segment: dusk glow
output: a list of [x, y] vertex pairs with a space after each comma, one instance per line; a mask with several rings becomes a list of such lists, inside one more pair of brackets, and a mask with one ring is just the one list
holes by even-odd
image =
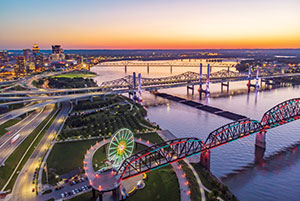
[[1, 27], [0, 36], [0, 49], [16, 49], [30, 47], [36, 43], [43, 49], [49, 49], [51, 44], [61, 44], [65, 49], [91, 48], [134, 49], [157, 48], [161, 49], [200, 48], [300, 48], [300, 0], [260, 0], [249, 1], [233, 0], [223, 1], [219, 0], [207, 1], [197, 0], [181, 1], [177, 0], [169, 1], [140, 1], [136, 0], [124, 1], [117, 0], [113, 1], [94, 0], [78, 1], [61, 1], [57, 0], [51, 1], [11, 1], [5, 0], [0, 2], [0, 23]]

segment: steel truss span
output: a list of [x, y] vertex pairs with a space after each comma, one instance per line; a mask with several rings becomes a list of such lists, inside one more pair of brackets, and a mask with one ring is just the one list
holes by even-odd
[[151, 171], [178, 161], [201, 152], [202, 150], [206, 149], [202, 141], [196, 138], [180, 138], [171, 140], [160, 143], [147, 148], [133, 155], [125, 160], [122, 164], [118, 170], [118, 174], [120, 175], [120, 179], [124, 180], [137, 175]]
[[300, 98], [290, 99], [277, 105], [265, 113], [261, 122], [249, 119], [245, 119], [227, 124], [217, 129], [209, 134], [205, 142], [197, 138], [179, 138], [157, 144], [147, 148], [135, 154], [124, 160], [117, 172], [120, 177], [119, 179], [122, 180], [139, 175], [140, 174], [155, 170], [159, 168], [200, 153], [208, 150], [245, 137], [271, 128], [280, 125], [285, 124], [293, 120], [300, 119]]
[[210, 149], [227, 143], [256, 133], [263, 129], [263, 127], [259, 121], [247, 119], [246, 119], [238, 121], [229, 123], [217, 129], [210, 133], [205, 142], [206, 146]]
[[[147, 86], [165, 85], [185, 83], [192, 82], [199, 82], [200, 76], [199, 74], [194, 72], [189, 71], [184, 73], [177, 75], [165, 77], [153, 78], [142, 78], [141, 81], [142, 86], [146, 87]], [[105, 89], [106, 88], [133, 88], [133, 76], [129, 75], [122, 78], [110, 81], [108, 81], [101, 83], [100, 87]], [[233, 79], [238, 78], [247, 78], [247, 75], [236, 72], [224, 70], [223, 70], [210, 74], [210, 79], [213, 80]], [[207, 82], [206, 81], [206, 74], [204, 74], [202, 80], [203, 83]], [[138, 78], [135, 79], [136, 83], [138, 83]]]
[[300, 98], [295, 98], [283, 102], [277, 105], [269, 110], [264, 114], [262, 118], [261, 123], [264, 127], [269, 128], [275, 127], [300, 118]]

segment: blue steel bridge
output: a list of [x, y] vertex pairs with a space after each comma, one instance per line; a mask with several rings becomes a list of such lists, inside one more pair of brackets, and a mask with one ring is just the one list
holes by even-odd
[[275, 106], [266, 112], [265, 113], [260, 121], [249, 119], [245, 119], [229, 123], [211, 132], [205, 141], [197, 138], [180, 138], [167, 141], [149, 147], [131, 156], [124, 161], [118, 170], [118, 174], [120, 175], [120, 180], [124, 180], [138, 175], [144, 173], [155, 170], [159, 168], [200, 153], [200, 163], [205, 167], [209, 169], [210, 165], [210, 150], [219, 146], [221, 146], [233, 141], [241, 139], [248, 136], [256, 134], [256, 141], [255, 146], [264, 150], [266, 146], [265, 139], [267, 130], [290, 122], [295, 120], [300, 119], [300, 98], [295, 98], [283, 102]]

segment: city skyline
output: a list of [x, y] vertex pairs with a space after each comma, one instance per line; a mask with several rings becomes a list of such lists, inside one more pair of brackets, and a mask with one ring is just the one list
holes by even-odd
[[300, 2], [295, 0], [284, 1], [280, 0], [272, 1], [268, 0], [258, 1], [239, 1], [235, 0], [225, 1], [215, 0], [210, 2], [202, 1], [191, 1], [187, 2], [179, 1], [160, 1], [142, 2], [134, 0], [127, 2], [118, 1], [114, 2], [88, 0], [83, 4], [78, 1], [42, 1], [15, 2], [1, 1], [0, 24], [2, 28], [0, 32], [0, 49], [17, 49], [30, 48], [34, 44], [38, 44], [41, 49], [50, 49], [52, 44], [60, 44], [66, 49], [219, 49], [284, 48], [300, 48], [300, 15], [297, 11], [300, 6]]

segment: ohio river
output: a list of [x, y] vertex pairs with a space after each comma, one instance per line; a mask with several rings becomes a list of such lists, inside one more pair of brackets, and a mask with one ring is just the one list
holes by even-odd
[[[258, 164], [254, 164], [255, 136], [250, 136], [227, 144], [212, 150], [211, 155], [211, 169], [212, 173], [221, 179], [239, 199], [244, 201], [286, 200], [300, 200], [300, 120], [272, 129], [267, 132], [266, 141], [266, 150], [264, 154], [264, 160]], [[148, 118], [153, 122], [159, 124], [161, 128], [169, 130], [178, 137], [195, 137], [205, 140], [209, 133], [221, 126], [230, 122], [230, 120], [181, 104], [155, 97], [148, 93], [143, 93], [143, 104], [147, 106]], [[193, 96], [187, 93], [186, 88], [178, 88], [162, 90], [161, 91], [182, 97], [199, 101], [229, 111], [235, 112], [246, 116], [253, 119], [260, 120], [266, 111], [281, 102], [293, 98], [300, 97], [300, 87], [288, 87], [261, 92], [222, 98], [199, 100], [197, 93]], [[91, 70], [100, 74], [95, 79], [99, 84], [104, 80], [109, 80], [119, 78], [125, 76], [124, 68], [106, 67], [95, 67]], [[152, 77], [169, 76], [171, 75], [168, 69], [150, 68], [150, 73], [147, 74], [146, 68], [138, 67], [136, 68], [128, 68], [127, 73], [131, 75], [133, 71], [142, 73], [142, 76]], [[180, 68], [173, 70], [173, 75], [185, 72], [189, 70], [199, 72], [197, 68]], [[231, 88], [236, 89], [240, 89], [245, 88], [246, 82], [242, 82], [232, 84]], [[220, 85], [212, 85], [211, 90], [216, 92], [220, 90]]]

